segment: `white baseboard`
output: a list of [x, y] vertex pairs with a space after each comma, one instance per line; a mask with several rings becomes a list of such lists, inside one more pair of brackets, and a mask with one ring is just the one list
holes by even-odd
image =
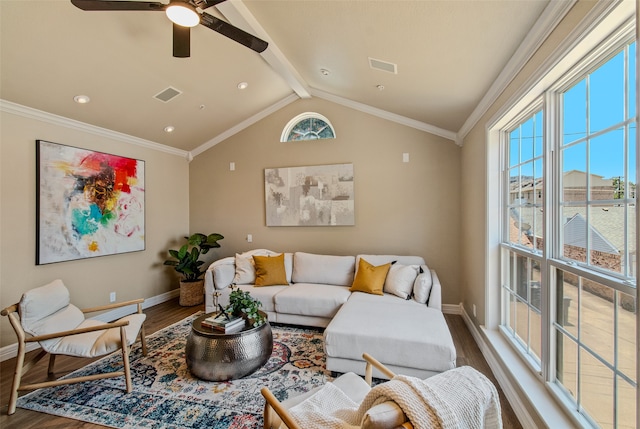
[[443, 304], [442, 307], [442, 312], [446, 314], [451, 314], [462, 315], [462, 304]]
[[535, 420], [532, 417], [517, 391], [515, 387], [511, 382], [499, 360], [498, 360], [480, 332], [475, 325], [470, 317], [466, 312], [463, 305], [460, 305], [460, 313], [471, 334], [476, 342], [498, 382], [506, 397], [520, 422], [524, 428], [536, 428]]
[[[137, 305], [131, 305], [106, 312], [92, 318], [104, 322], [109, 322], [120, 318], [137, 311]], [[152, 297], [145, 299], [142, 305], [144, 310], [145, 309], [173, 299], [179, 295], [180, 291], [179, 289], [174, 289], [174, 290]], [[0, 362], [16, 357], [19, 344], [15, 343], [0, 348]], [[27, 352], [38, 349], [39, 345], [36, 343], [29, 343], [26, 348]]]

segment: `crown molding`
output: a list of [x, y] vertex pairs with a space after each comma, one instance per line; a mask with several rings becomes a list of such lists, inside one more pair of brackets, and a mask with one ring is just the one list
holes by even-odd
[[456, 143], [456, 133], [452, 131], [444, 129], [419, 121], [371, 106], [328, 93], [314, 88], [310, 88], [311, 95], [329, 101], [384, 119], [394, 122], [451, 140]]
[[494, 103], [531, 58], [578, 0], [568, 1], [550, 1], [545, 9], [516, 51], [469, 117], [458, 131], [455, 142], [461, 147], [465, 137]]
[[149, 149], [155, 150], [182, 157], [187, 159], [189, 155], [188, 151], [181, 150], [154, 142], [85, 123], [15, 103], [0, 98], [0, 111], [7, 113], [41, 121], [55, 125], [80, 131], [143, 147]]
[[210, 140], [199, 146], [190, 152], [192, 158], [202, 153], [221, 142], [245, 129], [273, 113], [293, 102], [299, 99], [298, 95], [293, 93], [276, 103], [252, 116], [244, 120], [238, 124], [227, 130]]

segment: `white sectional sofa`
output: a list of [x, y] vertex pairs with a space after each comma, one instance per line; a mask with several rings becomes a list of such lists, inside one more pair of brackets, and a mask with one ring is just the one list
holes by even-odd
[[[364, 375], [365, 364], [361, 355], [366, 351], [395, 372], [425, 378], [456, 367], [456, 351], [447, 325], [441, 310], [441, 285], [435, 271], [429, 269], [423, 258], [418, 256], [372, 255], [343, 256], [321, 255], [300, 252], [284, 254], [284, 268], [287, 284], [257, 286], [253, 256], [275, 256], [281, 253], [263, 249], [257, 249], [215, 261], [208, 267], [205, 277], [205, 311], [214, 312], [214, 292], [219, 292], [218, 302], [224, 306], [228, 304], [231, 284], [236, 284], [240, 289], [250, 291], [251, 295], [262, 302], [262, 308], [268, 315], [270, 322], [287, 324], [323, 327], [327, 370], [343, 373], [349, 371]], [[351, 290], [361, 259], [374, 266], [392, 263], [380, 295]]]

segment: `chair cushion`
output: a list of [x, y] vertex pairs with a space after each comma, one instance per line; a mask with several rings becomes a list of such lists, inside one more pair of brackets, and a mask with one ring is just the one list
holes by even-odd
[[408, 420], [401, 408], [393, 401], [386, 401], [370, 408], [365, 414], [362, 421], [361, 429], [385, 429], [394, 428], [403, 424]]
[[68, 290], [60, 279], [58, 279], [46, 285], [32, 289], [24, 293], [19, 304], [19, 310], [21, 323], [26, 332], [32, 333], [34, 335], [38, 335], [28, 331], [33, 323], [37, 323], [40, 320], [55, 313], [69, 305], [70, 301], [70, 295]]
[[284, 253], [276, 256], [263, 256], [253, 255], [256, 275], [255, 286], [288, 285], [285, 268], [284, 259]]
[[[106, 330], [96, 331], [64, 337], [56, 343], [46, 348], [43, 346], [47, 352], [54, 354], [61, 354], [79, 357], [93, 357], [105, 355], [121, 348], [120, 337], [120, 327]], [[118, 320], [128, 320], [130, 324], [125, 327], [128, 346], [133, 344], [147, 315], [135, 313], [124, 317]], [[90, 327], [104, 324], [104, 322], [93, 319], [86, 319], [78, 328]]]
[[[369, 385], [365, 382], [363, 378], [354, 373], [350, 372], [342, 375], [331, 382], [349, 397], [354, 403], [359, 404], [371, 389]], [[303, 394], [291, 397], [281, 402], [281, 405], [288, 410], [304, 401], [312, 396], [320, 390], [324, 385], [315, 388]], [[281, 427], [281, 421], [278, 415], [274, 412], [272, 413], [271, 428], [277, 428]]]

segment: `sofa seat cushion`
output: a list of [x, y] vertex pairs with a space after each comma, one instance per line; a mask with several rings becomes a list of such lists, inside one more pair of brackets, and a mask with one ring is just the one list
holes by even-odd
[[[348, 299], [350, 295], [349, 288], [340, 286], [319, 284], [301, 283], [297, 283], [286, 287], [275, 295], [275, 311], [279, 313], [330, 318], [334, 316], [340, 308]], [[267, 288], [257, 288], [260, 289], [269, 289]]]
[[449, 370], [456, 367], [456, 350], [444, 316], [439, 310], [427, 307], [412, 300], [404, 300], [393, 295], [379, 296], [355, 292], [343, 306], [327, 327], [324, 334], [326, 356], [356, 360], [362, 360], [362, 354], [366, 352], [375, 357], [384, 364], [415, 368], [437, 372]]
[[268, 312], [275, 312], [274, 297], [280, 292], [291, 286], [281, 285], [260, 287], [256, 287], [252, 285], [236, 285], [241, 290], [250, 292], [251, 296], [255, 299], [259, 300], [263, 305], [259, 308], [263, 311]]

